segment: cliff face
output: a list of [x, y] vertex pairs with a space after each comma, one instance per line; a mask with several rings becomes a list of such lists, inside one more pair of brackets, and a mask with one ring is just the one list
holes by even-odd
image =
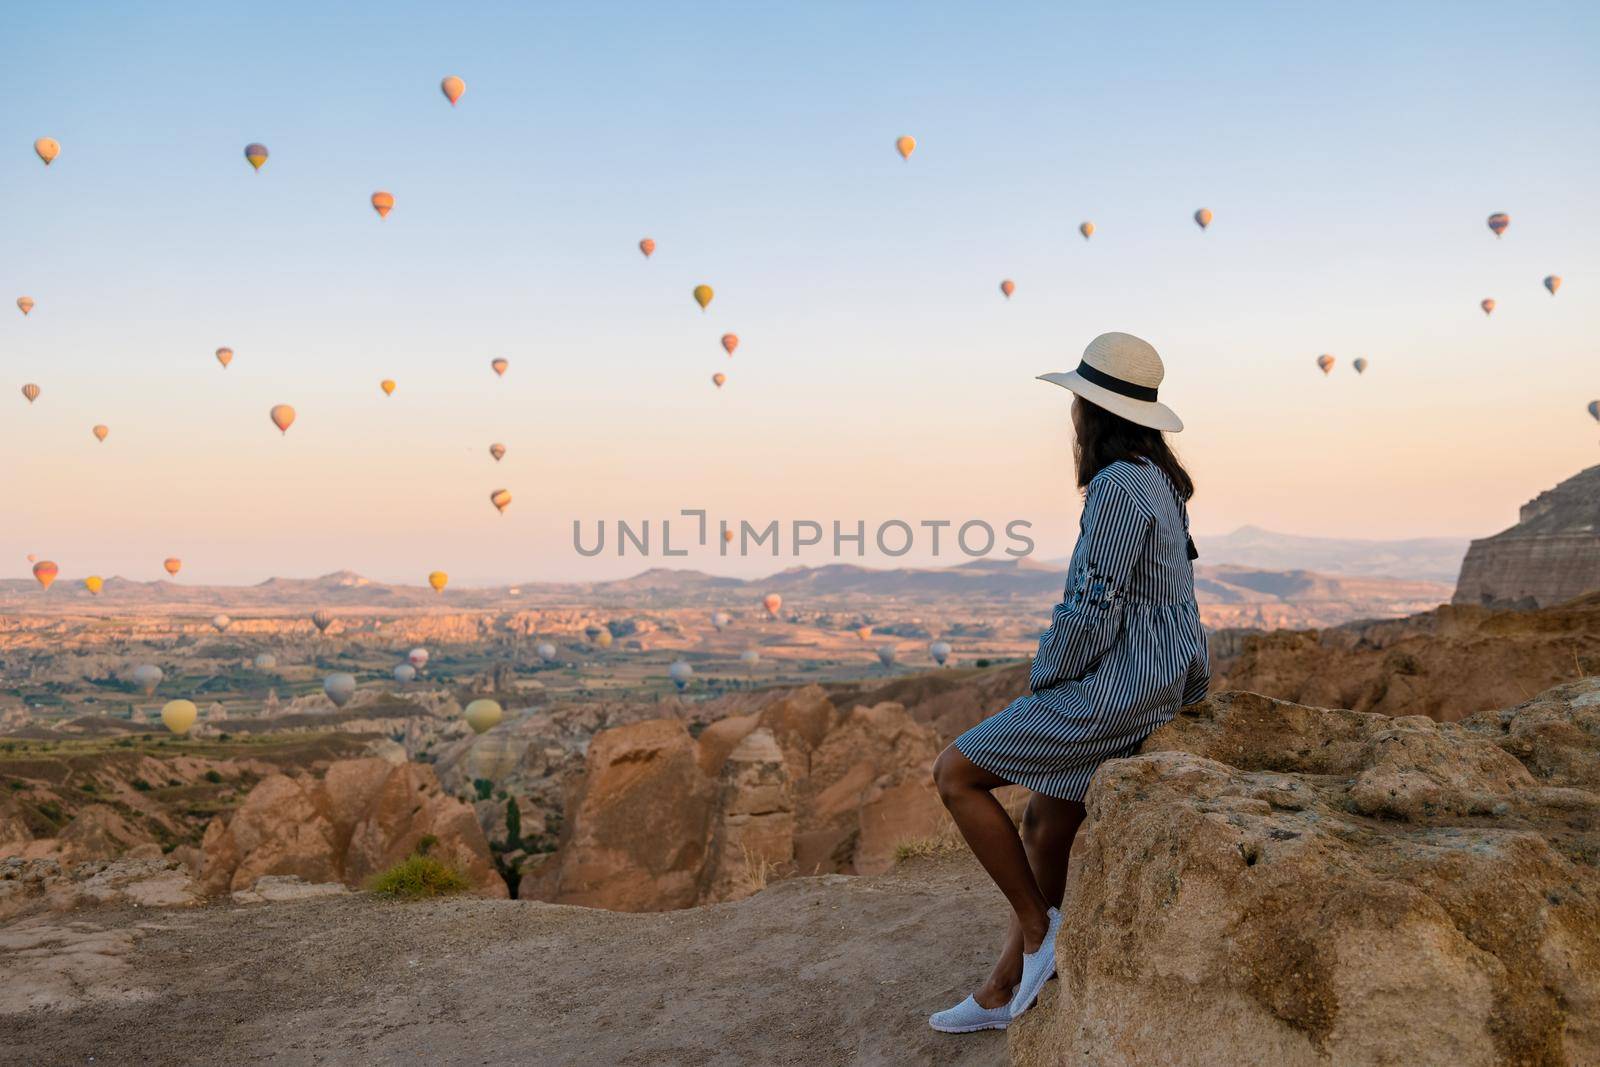
[[1464, 560], [1452, 603], [1527, 608], [1554, 605], [1600, 588], [1600, 464], [1585, 470], [1545, 492], [1522, 507], [1519, 524], [1496, 535], [1473, 541]]

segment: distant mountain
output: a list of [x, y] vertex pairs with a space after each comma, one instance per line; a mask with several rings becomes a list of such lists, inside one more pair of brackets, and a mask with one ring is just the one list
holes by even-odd
[[1374, 576], [1453, 583], [1459, 572], [1468, 542], [1466, 538], [1427, 538], [1387, 541], [1315, 537], [1277, 533], [1254, 526], [1243, 526], [1226, 535], [1195, 538], [1204, 564], [1231, 564], [1265, 570], [1303, 570], [1332, 575]]

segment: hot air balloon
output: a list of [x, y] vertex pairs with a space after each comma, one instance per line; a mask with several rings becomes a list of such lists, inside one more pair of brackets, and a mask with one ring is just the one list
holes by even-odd
[[731, 622], [731, 617], [728, 613], [719, 610], [713, 612], [710, 618], [711, 623], [716, 630], [720, 632], [726, 628]]
[[771, 618], [777, 618], [782, 605], [782, 596], [773, 592], [765, 595], [762, 601], [763, 606]]
[[489, 452], [496, 462], [502, 460], [507, 451], [505, 445], [501, 443], [494, 443], [489, 448]]
[[1358, 357], [1353, 361], [1352, 365], [1358, 374], [1363, 374], [1368, 365], [1367, 359], [1363, 357]]
[[164, 672], [158, 667], [152, 664], [140, 664], [131, 673], [131, 679], [141, 692], [148, 696], [152, 694], [164, 678]]
[[1495, 300], [1491, 298], [1485, 298], [1480, 302], [1480, 306], [1486, 316], [1491, 315], [1496, 306]]
[[713, 384], [719, 389], [724, 385], [727, 379], [725, 374], [718, 372], [712, 375]]
[[430, 653], [426, 648], [418, 647], [411, 650], [407, 655], [407, 662], [417, 670], [420, 671], [425, 668], [430, 658]]
[[449, 580], [447, 573], [442, 571], [437, 570], [432, 572], [427, 576], [428, 583], [436, 593], [442, 594]]
[[265, 145], [258, 143], [251, 143], [244, 148], [244, 156], [257, 173], [269, 158], [269, 152]]
[[1010, 279], [1005, 279], [1000, 284], [999, 288], [1003, 295], [1008, 299], [1013, 295], [1016, 287], [1014, 282]]
[[506, 509], [510, 504], [512, 500], [512, 496], [507, 489], [497, 489], [492, 491], [489, 497], [491, 503], [496, 507], [497, 511], [503, 515]]
[[951, 645], [947, 642], [942, 640], [936, 640], [929, 645], [929, 655], [938, 666], [944, 666], [952, 651]]
[[59, 572], [58, 564], [48, 560], [42, 560], [35, 563], [32, 568], [32, 574], [42, 589], [47, 590], [56, 578]]
[[22, 395], [27, 399], [30, 404], [34, 402], [40, 395], [40, 388], [35, 384], [30, 383], [24, 385], [21, 390]]
[[491, 366], [494, 372], [498, 376], [503, 376], [508, 368], [509, 364], [507, 359], [501, 358], [497, 358], [491, 361]]
[[543, 662], [554, 662], [557, 657], [557, 652], [556, 648], [552, 643], [546, 642], [541, 642], [536, 647], [536, 653]]
[[734, 532], [730, 529], [725, 529], [722, 534], [724, 542], [731, 543], [734, 539]]
[[198, 710], [194, 702], [184, 699], [176, 699], [166, 703], [160, 712], [162, 722], [173, 734], [182, 735], [186, 734], [196, 721]]
[[232, 622], [231, 617], [224, 613], [220, 613], [213, 616], [210, 621], [212, 626], [219, 632], [224, 632], [230, 627]]
[[1561, 276], [1551, 275], [1543, 278], [1543, 284], [1552, 296], [1556, 295], [1562, 283]]
[[598, 634], [594, 637], [594, 642], [598, 648], [605, 649], [612, 647], [614, 640], [614, 636], [608, 628], [602, 628]]
[[887, 644], [881, 646], [876, 650], [876, 654], [882, 666], [886, 668], [891, 667], [894, 663], [896, 655], [896, 651], [895, 646]]
[[483, 734], [501, 721], [503, 716], [502, 708], [496, 701], [488, 699], [478, 699], [470, 702], [463, 711], [463, 717], [475, 734]]
[[108, 427], [102, 424], [92, 427], [92, 434], [99, 441], [103, 442], [108, 435], [109, 431]]
[[37, 560], [37, 556], [31, 553], [26, 556], [27, 561], [31, 564]]
[[1095, 231], [1095, 227], [1093, 223], [1089, 221], [1085, 221], [1079, 225], [1079, 231], [1085, 240], [1090, 239]]
[[357, 682], [352, 674], [341, 672], [329, 674], [323, 683], [323, 691], [336, 707], [342, 708], [353, 696], [357, 687]]
[[1330, 372], [1335, 363], [1335, 358], [1328, 354], [1324, 354], [1317, 357], [1316, 364], [1322, 371], [1326, 375]]
[[1586, 410], [1596, 421], [1600, 421], [1600, 400], [1593, 400], [1587, 406]]
[[40, 137], [34, 143], [34, 149], [36, 153], [46, 166], [50, 165], [59, 154], [60, 150], [60, 145], [55, 139], [47, 137]]
[[396, 387], [395, 381], [389, 379], [385, 379], [380, 382], [380, 388], [386, 396], [392, 395]]
[[100, 576], [92, 575], [87, 577], [83, 580], [83, 584], [86, 590], [93, 596], [98, 596], [101, 592], [103, 588], [103, 580]]
[[904, 135], [896, 139], [895, 145], [897, 150], [903, 159], [908, 160], [916, 147], [916, 142], [915, 138], [908, 135]]
[[739, 339], [737, 335], [732, 333], [725, 333], [721, 339], [721, 343], [729, 357], [733, 356], [739, 344]]
[[233, 359], [234, 353], [232, 349], [227, 347], [221, 347], [216, 350], [215, 356], [220, 365], [225, 369], [229, 366]]
[[651, 257], [656, 248], [656, 243], [652, 238], [646, 237], [638, 241], [638, 246], [645, 259]]
[[261, 653], [254, 657], [253, 664], [254, 668], [259, 671], [265, 671], [275, 669], [277, 665], [276, 657], [269, 653]]
[[291, 406], [286, 404], [278, 404], [271, 408], [269, 414], [272, 422], [284, 435], [296, 419], [295, 409]]
[[1193, 216], [1196, 223], [1202, 230], [1205, 230], [1213, 220], [1213, 214], [1208, 208], [1201, 208], [1196, 211]]
[[408, 663], [401, 663], [393, 668], [393, 676], [396, 682], [402, 684], [406, 684], [414, 681], [417, 676], [417, 670]]
[[858, 639], [864, 642], [872, 636], [873, 628], [869, 625], [863, 625], [856, 628], [854, 632]]
[[379, 191], [372, 194], [370, 200], [373, 208], [381, 218], [386, 218], [394, 206], [395, 200], [392, 194], [385, 191]]
[[29, 314], [35, 305], [35, 301], [29, 296], [22, 296], [17, 299], [16, 304], [20, 310], [25, 316]]
[[452, 106], [456, 105], [466, 89], [464, 81], [457, 76], [451, 75], [443, 78], [440, 87], [443, 94]]
[[334, 620], [330, 612], [325, 609], [320, 608], [313, 611], [311, 616], [311, 620], [319, 633], [325, 633]]
[[758, 651], [754, 649], [747, 649], [741, 653], [740, 658], [741, 662], [751, 667], [760, 662], [760, 655]]
[[711, 286], [702, 283], [702, 284], [695, 286], [692, 292], [693, 297], [696, 302], [704, 312], [707, 307], [714, 297], [714, 292]]
[[163, 568], [170, 576], [175, 577], [181, 569], [182, 564], [181, 559], [174, 557], [168, 557], [163, 562]]
[[684, 690], [691, 682], [694, 672], [690, 664], [682, 660], [678, 660], [669, 665], [669, 677], [679, 691]]
[[1509, 228], [1510, 216], [1504, 213], [1496, 213], [1489, 216], [1487, 220], [1488, 226], [1498, 239]]

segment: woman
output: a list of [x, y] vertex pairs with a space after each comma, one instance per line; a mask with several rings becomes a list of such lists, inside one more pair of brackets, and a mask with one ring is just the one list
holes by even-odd
[[[1161, 433], [1183, 429], [1180, 419], [1156, 398], [1164, 367], [1153, 346], [1129, 334], [1107, 333], [1090, 343], [1077, 370], [1040, 376], [1074, 392], [1077, 482], [1085, 497], [1078, 543], [1073, 553], [1064, 597], [1042, 637], [1030, 671], [1030, 693], [956, 739], [938, 758], [933, 773], [941, 798], [976, 856], [1004, 894], [1013, 912], [1004, 948], [989, 978], [961, 1004], [931, 1016], [929, 1025], [947, 1033], [1002, 1028], [1028, 1008], [1055, 969], [1055, 943], [1071, 845], [1085, 814], [1083, 800], [1094, 771], [1106, 760], [1130, 755], [1181, 706], [1203, 698], [1209, 677], [1206, 645], [1195, 602], [1186, 504], [1194, 485]], [[1023, 816], [1021, 838], [991, 790], [1009, 784], [1023, 785], [1033, 792]]]

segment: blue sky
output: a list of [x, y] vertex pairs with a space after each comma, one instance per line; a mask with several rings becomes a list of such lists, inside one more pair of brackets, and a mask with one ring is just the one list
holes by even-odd
[[[60, 4], [12, 12], [0, 51], [0, 186], [8, 206], [0, 292], [36, 298], [34, 314], [0, 313], [9, 520], [0, 532], [0, 573], [24, 574], [29, 551], [60, 560], [64, 572], [154, 577], [164, 555], [180, 554], [197, 582], [352, 569], [411, 581], [438, 565], [468, 581], [601, 576], [638, 570], [639, 560], [581, 560], [570, 549], [572, 519], [660, 517], [691, 506], [732, 518], [1033, 520], [1043, 557], [1067, 553], [1075, 521], [1064, 394], [1031, 376], [1072, 366], [1090, 337], [1115, 328], [1148, 337], [1168, 358], [1168, 396], [1190, 425], [1179, 441], [1197, 476], [1196, 527], [1217, 532], [1247, 522], [1300, 533], [1385, 537], [1496, 532], [1528, 497], [1600, 458], [1583, 405], [1600, 394], [1597, 13], [1591, 6], [1303, 5], [1007, 5], [340, 5]], [[266, 420], [273, 403], [294, 403], [301, 421], [281, 438]], [[28, 147], [41, 134], [61, 140], [62, 157], [45, 169]], [[753, 574], [776, 564], [695, 558], [689, 564]], [[392, 216], [378, 221], [366, 201], [380, 187], [397, 196]], [[455, 110], [437, 90], [447, 72], [469, 85]], [[258, 175], [241, 158], [251, 140], [273, 153]], [[718, 291], [704, 316], [688, 294], [702, 280]], [[1514, 223], [1496, 242], [1483, 218], [1503, 209]], [[504, 518], [486, 500], [500, 486], [516, 497]], [[920, 142], [909, 163], [892, 150], [902, 132]], [[731, 361], [716, 342], [729, 329], [743, 340]], [[1312, 364], [1321, 351], [1341, 360], [1326, 380]], [[226, 373], [210, 357], [223, 343], [238, 353]], [[1217, 214], [1207, 233], [1189, 220], [1200, 205]], [[1553, 301], [1538, 285], [1552, 271], [1565, 279]], [[649, 263], [633, 247], [647, 234], [660, 246]], [[31, 407], [16, 392], [27, 380], [44, 390]], [[494, 439], [511, 449], [498, 467], [485, 452]]]

